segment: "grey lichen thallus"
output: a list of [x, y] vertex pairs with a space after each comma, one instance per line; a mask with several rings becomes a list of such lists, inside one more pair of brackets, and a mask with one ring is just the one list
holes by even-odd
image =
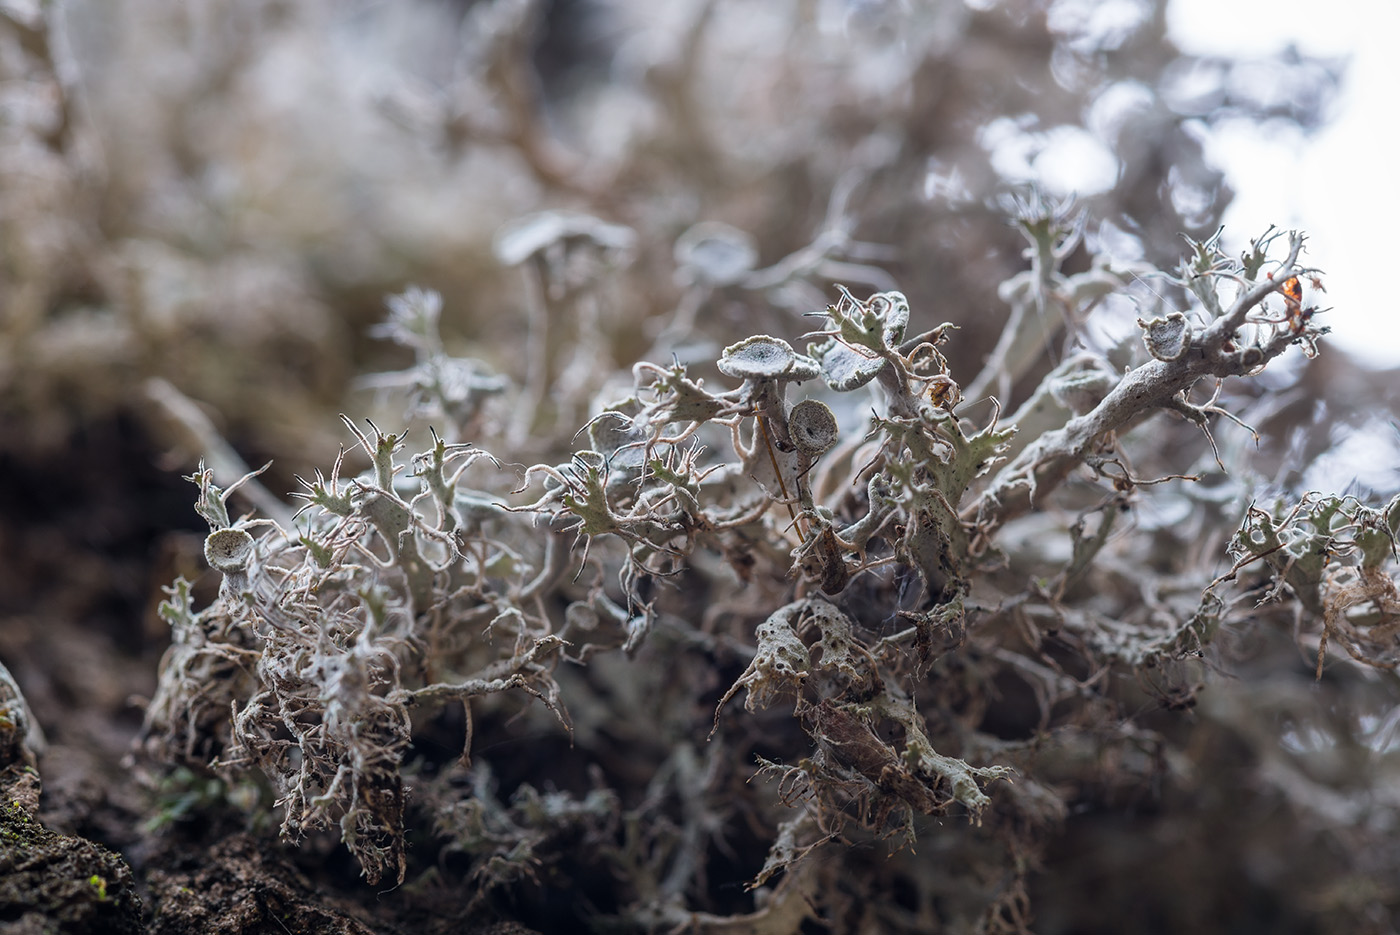
[[[838, 442], [838, 424], [829, 406], [816, 399], [801, 400], [788, 410], [785, 400], [786, 384], [814, 378], [820, 374], [820, 367], [814, 359], [795, 353], [785, 341], [761, 334], [726, 348], [718, 364], [720, 372], [746, 380], [740, 396], [754, 415], [756, 426], [752, 445], [743, 447], [736, 433], [736, 449], [743, 453], [746, 469], [761, 482], [759, 466], [770, 468], [779, 493], [802, 539], [795, 552], [796, 566], [821, 582], [822, 589], [831, 594], [843, 589], [850, 576], [829, 523], [819, 523], [821, 529], [813, 536], [813, 517], [817, 515], [810, 491], [801, 481], [820, 457]], [[767, 456], [766, 461], [758, 455], [760, 437]]]
[[[764, 486], [776, 486], [794, 522], [798, 519], [785, 477], [785, 473], [797, 474], [801, 469], [801, 456], [789, 430], [788, 412], [785, 400], [787, 383], [812, 379], [820, 375], [820, 367], [813, 358], [797, 354], [786, 341], [766, 335], [756, 335], [727, 347], [717, 363], [720, 373], [745, 380], [738, 394], [741, 402], [755, 418], [756, 426], [752, 444], [744, 447], [736, 432], [735, 448], [742, 456], [746, 472]], [[760, 436], [768, 456], [766, 465], [756, 456]], [[772, 471], [772, 484], [766, 484], [766, 468]]]

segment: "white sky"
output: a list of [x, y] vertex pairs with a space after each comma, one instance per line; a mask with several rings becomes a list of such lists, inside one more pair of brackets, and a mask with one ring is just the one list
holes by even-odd
[[1295, 134], [1269, 136], [1255, 127], [1222, 130], [1208, 150], [1213, 162], [1226, 171], [1237, 196], [1224, 218], [1226, 245], [1234, 252], [1272, 223], [1284, 228], [1301, 228], [1310, 235], [1307, 262], [1324, 270], [1327, 293], [1320, 304], [1335, 308], [1321, 319], [1334, 330], [1322, 345], [1333, 342], [1373, 366], [1400, 367], [1400, 283], [1389, 275], [1400, 268], [1400, 57], [1400, 0], [1188, 0], [1173, 0], [1169, 9], [1170, 35], [1185, 52], [1243, 56], [1269, 54], [1293, 43], [1305, 54], [1352, 57], [1335, 113], [1322, 131], [1309, 140]]

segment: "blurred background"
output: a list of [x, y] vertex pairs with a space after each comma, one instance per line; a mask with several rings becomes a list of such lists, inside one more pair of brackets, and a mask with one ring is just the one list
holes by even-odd
[[[364, 375], [408, 366], [409, 352], [373, 338], [386, 296], [414, 283], [443, 293], [446, 346], [510, 386], [470, 437], [512, 462], [557, 456], [597, 402], [627, 386], [637, 359], [708, 364], [725, 344], [760, 331], [794, 340], [841, 285], [906, 292], [916, 332], [949, 320], [961, 326], [949, 353], [955, 379], [970, 380], [994, 345], [1008, 313], [997, 287], [1028, 264], [1005, 209], [1030, 184], [1085, 211], [1084, 245], [1065, 264], [1071, 274], [1103, 262], [1145, 271], [1139, 285], [1103, 300], [1084, 335], [1103, 349], [1135, 332], [1134, 319], [1186, 301], [1149, 268], [1174, 269], [1190, 236], [1241, 251], [1273, 225], [1310, 231], [1308, 262], [1322, 268], [1330, 339], [1315, 362], [1292, 350], [1261, 389], [1279, 399], [1258, 454], [1260, 471], [1279, 486], [1390, 496], [1400, 461], [1400, 348], [1383, 226], [1400, 212], [1390, 174], [1397, 12], [1391, 3], [1174, 0], [794, 0], [759, 4], [717, 0], [0, 0], [0, 649], [55, 744], [44, 768], [51, 824], [129, 847], [140, 802], [121, 770], [168, 636], [152, 609], [174, 574], [199, 575], [201, 535], [186, 474], [216, 436], [254, 466], [273, 460], [267, 486], [284, 492], [346, 440], [337, 413], [393, 419]], [[1047, 902], [1047, 931], [1116, 931], [1155, 912], [1165, 931], [1204, 930], [1205, 920], [1241, 918], [1279, 932], [1391, 923], [1396, 878], [1367, 890], [1368, 874], [1400, 866], [1375, 827], [1347, 844], [1329, 837], [1318, 859], [1336, 885], [1289, 896], [1308, 870], [1278, 851], [1318, 840], [1285, 829], [1234, 842], [1230, 869], [1202, 902], [1174, 904], [1170, 885], [1141, 899], [1104, 881], [1122, 870], [1091, 817], [1061, 851], [1071, 892], [1107, 891], [1099, 904]], [[1240, 696], [1225, 692], [1205, 738], [1277, 765], [1282, 714], [1261, 732]], [[1150, 817], [1161, 802], [1134, 813], [1153, 849], [1140, 866], [1203, 862], [1171, 886], [1206, 886], [1202, 839]], [[1394, 756], [1395, 730], [1376, 695], [1331, 725], [1352, 757]], [[1222, 794], [1200, 806], [1222, 823], [1303, 806], [1261, 794], [1252, 812]], [[1350, 781], [1335, 764], [1292, 790], [1299, 800]], [[1351, 819], [1341, 809], [1307, 826], [1329, 834]], [[1009, 410], [1036, 385], [1043, 367], [1003, 401]]]
[[[6, 2], [4, 181], [1, 384], [9, 412], [65, 400], [64, 416], [25, 425], [27, 446], [61, 440], [78, 411], [123, 408], [153, 373], [212, 408], [253, 459], [324, 447], [324, 411], [342, 406], [348, 380], [379, 363], [366, 333], [385, 295], [412, 281], [445, 292], [451, 338], [508, 372], [496, 339], [518, 325], [519, 279], [491, 249], [504, 224], [541, 210], [581, 212], [640, 234], [613, 305], [611, 364], [676, 349], [664, 323], [686, 294], [672, 246], [696, 222], [724, 223], [742, 262], [763, 269], [807, 245], [846, 268], [778, 270], [767, 289], [728, 290], [701, 315], [768, 317], [775, 303], [804, 311], [854, 265], [876, 265], [932, 317], [997, 324], [996, 284], [1021, 260], [993, 205], [1009, 185], [1034, 182], [1054, 196], [1078, 195], [1091, 220], [1089, 249], [1171, 267], [1183, 249], [1180, 234], [1207, 237], [1224, 222], [1226, 245], [1241, 248], [1272, 224], [1312, 232], [1309, 259], [1325, 271], [1335, 344], [1376, 368], [1400, 360], [1384, 287], [1373, 283], [1383, 247], [1365, 219], [1388, 216], [1386, 186], [1370, 186], [1383, 158], [1388, 6], [1343, 0], [1322, 16], [1300, 4], [1127, 0], [895, 3], [812, 0], [740, 10], [718, 3], [535, 2], [279, 3], [274, 0]], [[962, 369], [974, 370], [987, 336], [969, 335]], [[618, 325], [636, 317], [660, 344]]]
[[[1217, 127], [1207, 148], [1208, 157], [1223, 169], [1236, 194], [1224, 215], [1227, 243], [1240, 244], [1247, 232], [1272, 223], [1308, 231], [1310, 262], [1328, 272], [1329, 304], [1338, 310], [1327, 322], [1333, 327], [1333, 343], [1370, 367], [1391, 368], [1400, 363], [1400, 332], [1393, 293], [1374, 272], [1387, 266], [1387, 243], [1376, 235], [1377, 218], [1393, 217], [1400, 208], [1400, 193], [1392, 186], [1374, 184], [1384, 175], [1388, 151], [1393, 147], [1392, 125], [1400, 109], [1393, 89], [1400, 85], [1400, 65], [1389, 42], [1400, 28], [1400, 7], [1373, 0], [1340, 0], [1323, 12], [1310, 2], [1251, 0], [1226, 4], [1198, 0], [1172, 0], [1168, 10], [1169, 35], [1181, 49], [1199, 54], [1252, 55], [1293, 54], [1345, 60], [1337, 95], [1320, 128], [1310, 134], [1284, 121], [1262, 127], [1247, 120]], [[1275, 84], [1272, 92], [1287, 96], [1288, 88]]]

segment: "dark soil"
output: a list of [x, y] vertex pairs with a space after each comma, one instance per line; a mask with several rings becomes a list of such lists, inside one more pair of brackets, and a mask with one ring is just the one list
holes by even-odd
[[58, 834], [44, 828], [18, 805], [0, 807], [0, 933], [90, 933], [94, 935], [136, 935], [147, 930], [143, 922], [142, 905], [130, 867], [120, 856], [81, 837]]

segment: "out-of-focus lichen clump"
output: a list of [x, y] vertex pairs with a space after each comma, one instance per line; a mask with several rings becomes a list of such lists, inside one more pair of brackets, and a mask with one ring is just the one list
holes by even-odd
[[[427, 278], [452, 302], [451, 341], [466, 335], [491, 364], [528, 386], [532, 425], [517, 411], [512, 441], [544, 429], [567, 431], [600, 378], [637, 360], [703, 353], [708, 342], [730, 343], [737, 320], [774, 333], [790, 314], [822, 306], [825, 283], [893, 290], [950, 309], [993, 307], [996, 286], [1017, 269], [1016, 249], [990, 199], [1066, 136], [1096, 137], [1108, 160], [1104, 177], [1080, 182], [1105, 239], [1162, 263], [1175, 255], [1177, 234], [1208, 235], [1228, 194], [1192, 126], [1266, 109], [1230, 78], [1237, 63], [1182, 56], [1165, 43], [1162, 11], [1147, 4], [1110, 30], [1069, 3], [936, 4], [915, 11], [884, 5], [583, 2], [376, 3], [136, 0], [10, 0], [0, 10], [0, 75], [6, 81], [0, 135], [0, 306], [4, 311], [0, 390], [8, 412], [49, 414], [22, 424], [29, 438], [57, 444], [82, 417], [135, 408], [170, 437], [161, 416], [141, 399], [143, 379], [156, 375], [218, 411], [232, 435], [260, 452], [326, 451], [324, 415], [373, 352], [362, 340], [381, 294]], [[1321, 62], [1260, 63], [1312, 92], [1293, 101], [1288, 118], [1316, 124], [1332, 80]], [[958, 312], [971, 359], [985, 352], [999, 329]], [[522, 314], [531, 321], [526, 347], [513, 341]]]
[[[1320, 345], [1329, 313], [1301, 234], [1268, 229], [1239, 251], [1218, 230], [1230, 191], [1204, 154], [1214, 126], [1229, 119], [1319, 124], [1339, 68], [1291, 53], [1249, 62], [1184, 55], [1168, 39], [1164, 2], [789, 3], [491, 0], [398, 3], [256, 0], [0, 0], [0, 468], [72, 478], [71, 452], [105, 426], [130, 449], [190, 468], [204, 549], [173, 536], [163, 556], [159, 680], [121, 692], [145, 705], [132, 771], [155, 796], [136, 853], [161, 931], [232, 912], [176, 882], [236, 877], [350, 930], [447, 931], [504, 920], [548, 931], [845, 932], [1393, 929], [1400, 918], [1394, 829], [1397, 503], [1393, 489], [1324, 489], [1317, 456], [1387, 417]], [[56, 554], [51, 538], [0, 535], [1, 598], [32, 568], [59, 570], [66, 606], [95, 607], [105, 578]], [[144, 504], [116, 461], [74, 527], [85, 542]], [[54, 715], [22, 705], [15, 665], [7, 784], [38, 797], [31, 727]], [[277, 837], [300, 870], [270, 858], [218, 869], [198, 854], [246, 854]], [[338, 896], [320, 908], [300, 872]]]

